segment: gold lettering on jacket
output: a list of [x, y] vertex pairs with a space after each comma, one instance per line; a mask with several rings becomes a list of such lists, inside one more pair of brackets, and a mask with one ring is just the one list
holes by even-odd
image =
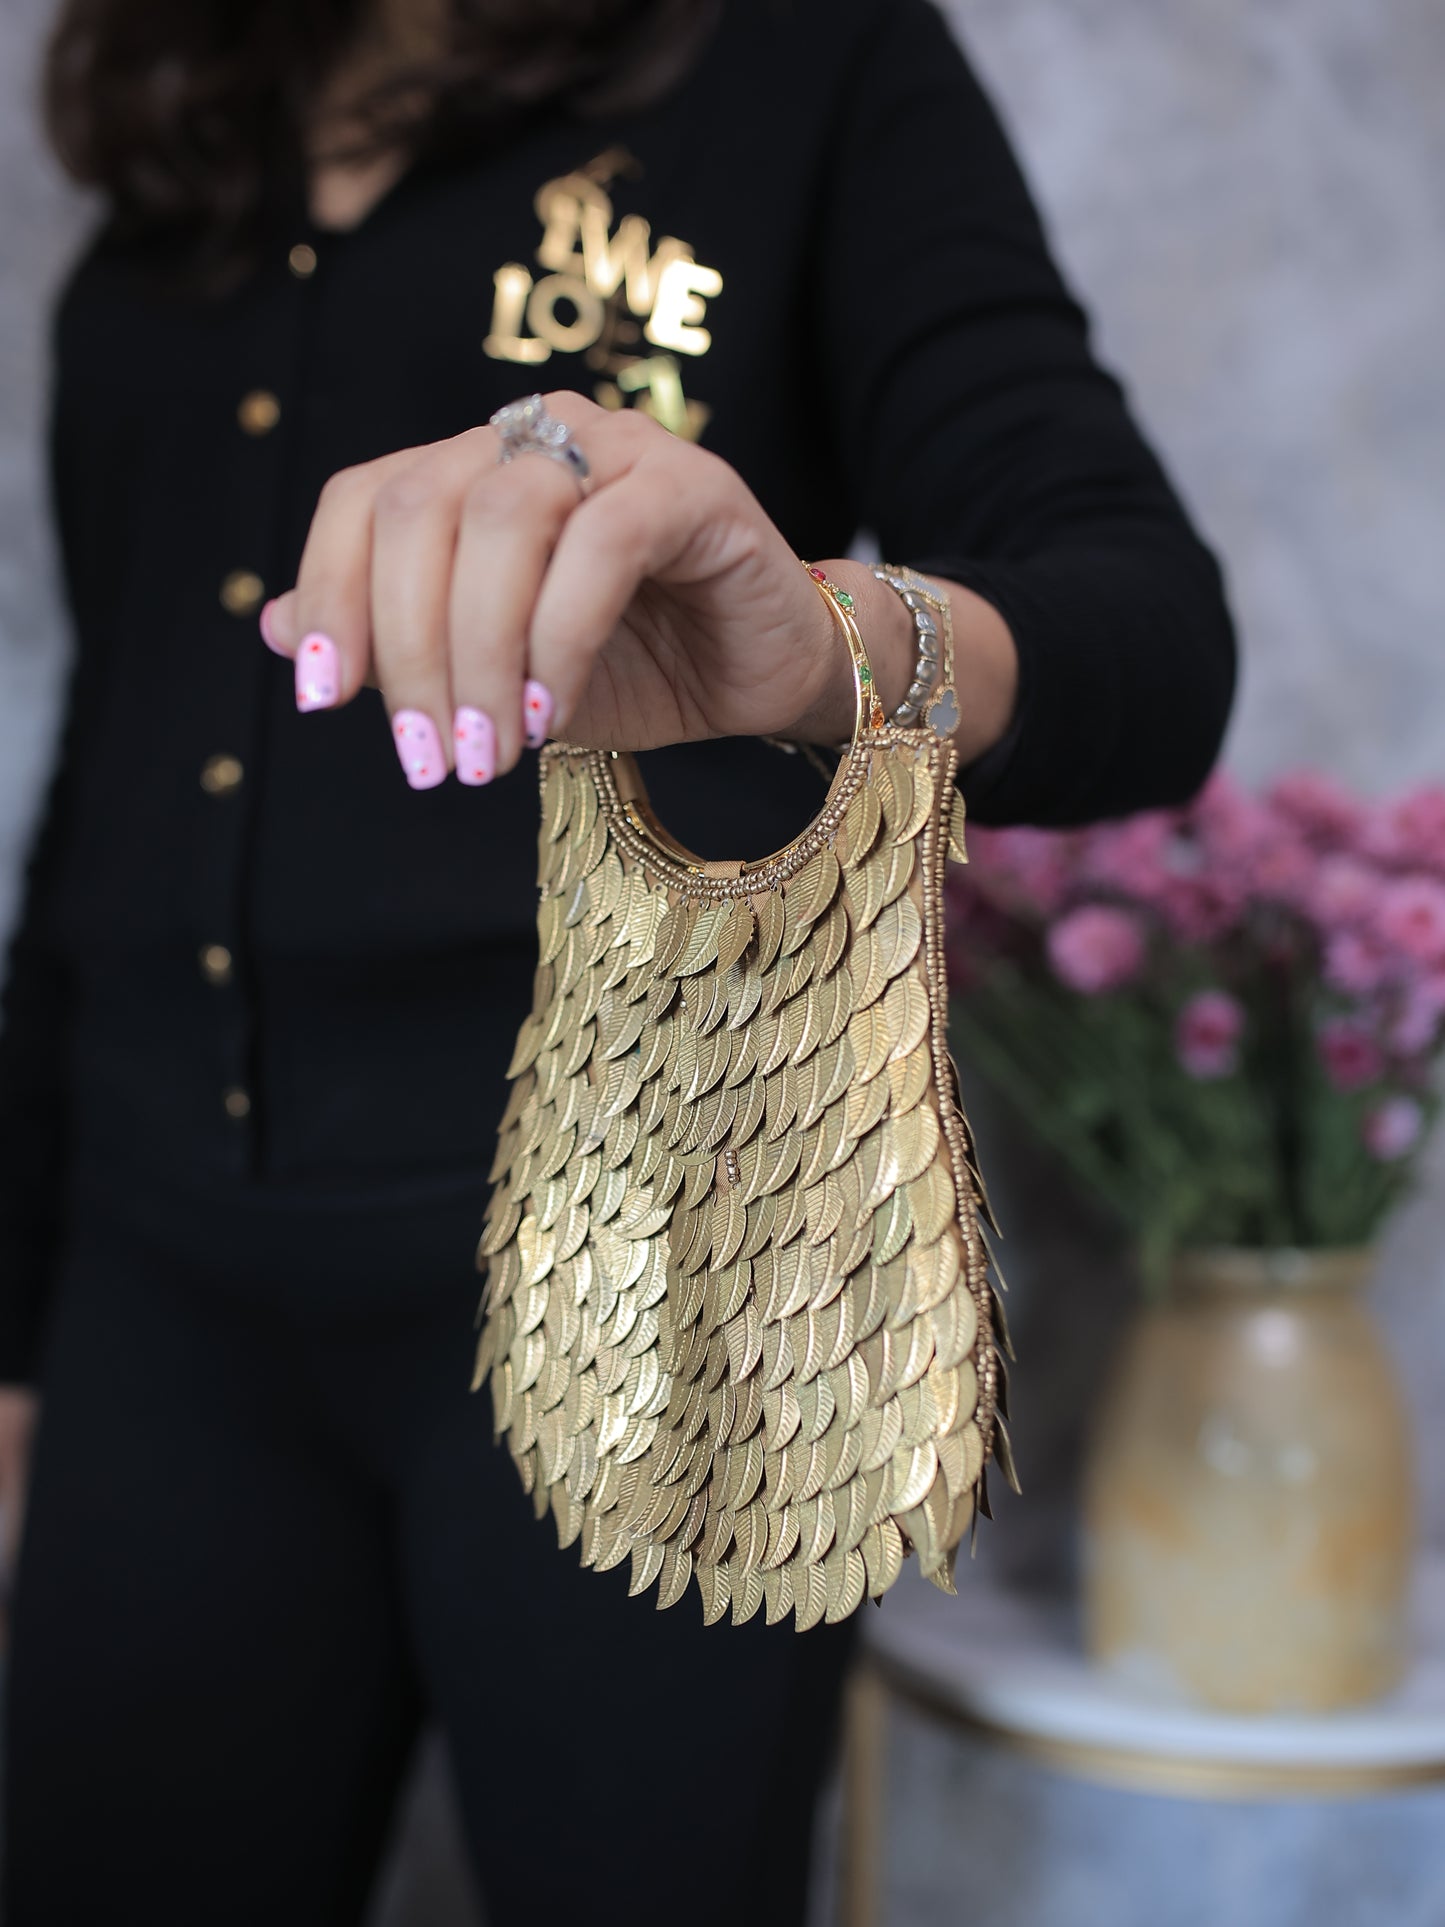
[[621, 170], [638, 171], [628, 155], [613, 150], [584, 169], [544, 184], [533, 203], [544, 231], [535, 259], [543, 274], [514, 261], [495, 271], [492, 322], [483, 349], [490, 358], [537, 368], [555, 354], [583, 353], [600, 378], [593, 389], [597, 400], [612, 409], [634, 404], [683, 439], [699, 440], [712, 410], [685, 394], [679, 357], [699, 358], [708, 352], [707, 304], [723, 292], [722, 275], [697, 261], [690, 245], [670, 235], [654, 240], [650, 222], [635, 212], [618, 219], [605, 185]]

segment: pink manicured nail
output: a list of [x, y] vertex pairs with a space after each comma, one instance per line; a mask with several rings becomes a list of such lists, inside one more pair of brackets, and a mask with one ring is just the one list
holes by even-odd
[[471, 706], [460, 706], [456, 712], [454, 722], [454, 739], [457, 776], [464, 785], [479, 786], [489, 783], [495, 775], [496, 759], [496, 743], [494, 726], [486, 714]]
[[539, 748], [545, 742], [554, 712], [553, 699], [545, 687], [535, 680], [528, 680], [524, 686], [523, 701], [523, 717], [525, 740], [530, 747]]
[[263, 642], [273, 652], [284, 657], [285, 653], [275, 638], [272, 625], [272, 613], [276, 606], [277, 599], [273, 598], [264, 604], [259, 614], [259, 628]]
[[415, 789], [429, 789], [441, 783], [447, 775], [447, 765], [438, 731], [431, 718], [421, 711], [401, 710], [393, 718], [394, 739], [408, 783]]
[[339, 658], [336, 645], [330, 638], [315, 631], [304, 638], [295, 658], [296, 692], [297, 707], [303, 713], [330, 707], [336, 702], [339, 690]]

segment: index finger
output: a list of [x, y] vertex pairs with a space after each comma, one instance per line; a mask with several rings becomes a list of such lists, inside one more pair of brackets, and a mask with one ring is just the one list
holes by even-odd
[[294, 589], [270, 602], [262, 612], [262, 637], [275, 652], [295, 659], [296, 704], [303, 713], [350, 702], [364, 685], [375, 681], [372, 609], [374, 526], [378, 495], [410, 470], [435, 457], [441, 445], [408, 449], [335, 472], [323, 486], [309, 528]]

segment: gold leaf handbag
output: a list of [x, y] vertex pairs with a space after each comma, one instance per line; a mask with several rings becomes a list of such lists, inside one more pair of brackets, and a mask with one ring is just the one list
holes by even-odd
[[942, 881], [951, 846], [962, 856], [954, 747], [933, 729], [886, 723], [848, 597], [820, 581], [853, 655], [856, 730], [818, 817], [794, 843], [761, 863], [707, 863], [674, 844], [651, 816], [637, 766], [628, 755], [553, 744], [541, 756], [539, 959], [533, 1006], [517, 1040], [479, 1260], [488, 1272], [477, 1371], [540, 1519], [551, 1508], [564, 1547], [580, 1538], [582, 1562], [604, 1570], [630, 1558], [634, 1593], [660, 1582], [659, 1606], [677, 1602], [695, 1577], [708, 1619], [795, 1616], [799, 1629], [842, 1618], [892, 1586], [910, 1549], [932, 1582], [949, 1592], [957, 1546], [987, 1502], [985, 1462], [992, 1452], [1009, 1478], [1002, 1321], [979, 1219], [990, 1222], [946, 1040]]

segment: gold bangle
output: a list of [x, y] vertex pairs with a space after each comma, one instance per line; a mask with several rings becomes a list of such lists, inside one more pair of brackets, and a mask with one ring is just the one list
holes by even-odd
[[858, 702], [854, 741], [859, 740], [866, 727], [878, 731], [886, 726], [886, 718], [877, 694], [871, 663], [855, 616], [855, 600], [850, 593], [831, 581], [824, 570], [805, 561], [803, 565], [830, 609], [847, 642], [853, 666]]

